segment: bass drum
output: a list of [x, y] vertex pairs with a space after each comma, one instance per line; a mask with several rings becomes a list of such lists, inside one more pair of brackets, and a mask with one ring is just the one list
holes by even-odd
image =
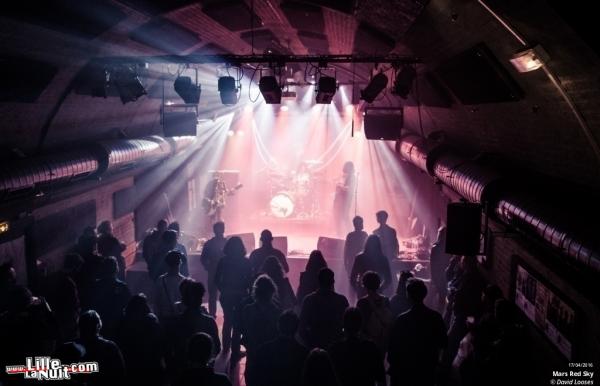
[[270, 201], [270, 207], [272, 215], [278, 218], [288, 218], [293, 214], [294, 210], [294, 202], [292, 194], [288, 192], [282, 191], [274, 195]]

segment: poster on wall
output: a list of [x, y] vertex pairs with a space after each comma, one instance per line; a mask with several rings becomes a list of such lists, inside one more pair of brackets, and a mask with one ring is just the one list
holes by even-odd
[[516, 280], [515, 303], [524, 313], [546, 336], [558, 349], [566, 358], [570, 360], [572, 356], [572, 342], [575, 329], [575, 312], [573, 308], [566, 303], [553, 291], [533, 276], [522, 266], [517, 264]]

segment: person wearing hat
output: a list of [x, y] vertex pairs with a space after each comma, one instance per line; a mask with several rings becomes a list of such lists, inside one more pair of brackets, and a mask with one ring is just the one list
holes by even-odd
[[285, 272], [289, 273], [289, 267], [285, 255], [279, 250], [273, 247], [272, 243], [273, 239], [272, 232], [266, 229], [261, 232], [260, 240], [262, 246], [252, 252], [249, 257], [250, 264], [253, 277], [257, 276], [260, 272], [260, 270], [264, 262], [269, 256], [273, 256], [277, 258]]

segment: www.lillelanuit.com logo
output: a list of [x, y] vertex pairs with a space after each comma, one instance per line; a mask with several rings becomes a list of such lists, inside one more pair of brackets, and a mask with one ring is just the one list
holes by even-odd
[[49, 357], [27, 357], [25, 365], [6, 366], [6, 373], [12, 375], [23, 374], [25, 379], [36, 379], [41, 381], [46, 380], [67, 380], [71, 379], [71, 374], [84, 374], [95, 373], [99, 371], [99, 367], [97, 362], [84, 362], [68, 364], [62, 364], [59, 359], [53, 359]]

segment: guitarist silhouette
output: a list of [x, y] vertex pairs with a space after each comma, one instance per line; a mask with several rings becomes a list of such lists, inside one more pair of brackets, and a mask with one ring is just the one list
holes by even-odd
[[211, 181], [206, 186], [202, 203], [204, 209], [206, 214], [209, 218], [211, 225], [215, 223], [223, 220], [223, 211], [226, 205], [226, 196], [231, 195], [238, 189], [242, 187], [242, 184], [237, 184], [233, 189], [228, 189], [225, 182], [217, 172]]

